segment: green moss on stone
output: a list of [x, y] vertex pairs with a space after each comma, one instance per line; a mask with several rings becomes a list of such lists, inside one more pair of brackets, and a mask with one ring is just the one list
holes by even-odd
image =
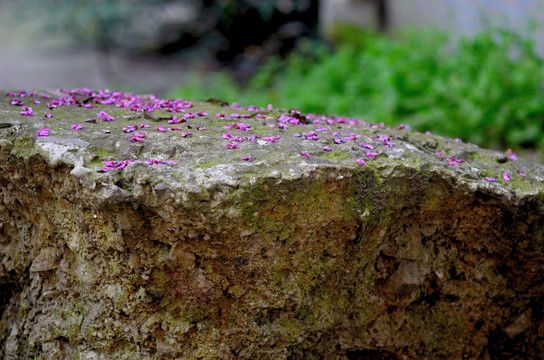
[[324, 151], [320, 156], [321, 158], [333, 161], [338, 161], [347, 160], [353, 157], [352, 156], [352, 155], [346, 152], [339, 150], [335, 150], [333, 151], [326, 152]]

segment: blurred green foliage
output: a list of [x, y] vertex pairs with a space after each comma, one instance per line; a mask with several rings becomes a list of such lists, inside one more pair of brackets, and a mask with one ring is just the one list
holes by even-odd
[[172, 95], [193, 98], [217, 97], [245, 104], [265, 105], [271, 103], [279, 107], [295, 107], [305, 112], [345, 115], [393, 125], [404, 123], [422, 131], [426, 130], [493, 148], [524, 147], [544, 149], [544, 73], [543, 62], [535, 53], [531, 36], [521, 36], [509, 30], [495, 28], [484, 31], [472, 36], [453, 41], [445, 34], [435, 30], [406, 31], [390, 36], [367, 32], [348, 26], [339, 26], [334, 35], [335, 47], [332, 51], [322, 43], [306, 41], [302, 43], [297, 52], [284, 61], [273, 58], [255, 74], [245, 86], [236, 85], [225, 72], [206, 76], [193, 75]]

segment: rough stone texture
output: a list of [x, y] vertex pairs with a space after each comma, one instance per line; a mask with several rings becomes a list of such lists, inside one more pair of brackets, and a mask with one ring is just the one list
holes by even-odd
[[[74, 105], [48, 110], [47, 101], [33, 105], [31, 96], [17, 97], [33, 108], [35, 116], [20, 116], [21, 107], [9, 104], [14, 98], [0, 92], [0, 352], [4, 359], [161, 359], [462, 359], [538, 358], [544, 352], [543, 289], [544, 167], [439, 136], [333, 118], [334, 125], [291, 125], [279, 131], [277, 119], [288, 112], [223, 108], [211, 103], [195, 102], [185, 111], [207, 111], [210, 115], [175, 125], [110, 105], [96, 105], [95, 99], [71, 98]], [[102, 171], [104, 160], [150, 159], [175, 160], [178, 165], [132, 163], [122, 170]], [[132, 143], [121, 129], [133, 124], [149, 124], [144, 141]], [[261, 136], [229, 151], [220, 135], [228, 131], [237, 136]], [[331, 130], [365, 136], [335, 145]], [[306, 140], [292, 136], [327, 126], [329, 132], [317, 132], [319, 140]], [[102, 110], [117, 118], [111, 122], [84, 123]], [[181, 127], [195, 135], [181, 138], [180, 131], [157, 132], [157, 125]], [[215, 117], [217, 112], [251, 114], [251, 119], [238, 120]], [[241, 122], [251, 124], [251, 131], [225, 130], [222, 126]], [[377, 157], [367, 159], [361, 141], [373, 144]], [[35, 136], [36, 130], [47, 127], [52, 131], [48, 137]], [[173, 115], [162, 109], [151, 113], [156, 119]], [[390, 136], [391, 148], [372, 136]], [[273, 144], [261, 138], [280, 134], [281, 138]], [[450, 155], [465, 162], [448, 165]], [[71, 124], [83, 124], [83, 130], [71, 130]], [[365, 159], [367, 166], [357, 166], [355, 160]], [[501, 178], [504, 171], [511, 175], [509, 182]], [[92, 109], [82, 108], [83, 103], [95, 103]], [[54, 113], [53, 119], [43, 118], [44, 113]], [[251, 154], [253, 162], [239, 160]], [[332, 153], [321, 150], [330, 145]]]

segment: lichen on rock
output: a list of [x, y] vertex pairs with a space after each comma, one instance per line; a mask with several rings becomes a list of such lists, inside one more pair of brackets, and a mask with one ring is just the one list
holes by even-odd
[[0, 350], [5, 360], [39, 356], [44, 359], [197, 359], [536, 358], [544, 352], [542, 265], [544, 258], [544, 168], [509, 155], [402, 126], [394, 128], [344, 117], [303, 114], [297, 111], [169, 99], [115, 92], [82, 89], [72, 90], [0, 93]]

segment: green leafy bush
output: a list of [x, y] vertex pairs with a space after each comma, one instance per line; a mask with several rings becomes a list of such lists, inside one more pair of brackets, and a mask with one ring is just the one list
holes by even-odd
[[444, 34], [435, 30], [405, 31], [392, 37], [341, 27], [336, 34], [336, 48], [331, 51], [323, 43], [303, 42], [298, 52], [284, 61], [272, 58], [243, 88], [235, 84], [224, 74], [217, 74], [207, 78], [196, 77], [176, 91], [175, 95], [190, 97], [216, 97], [245, 104], [265, 105], [269, 103], [282, 107], [296, 107], [305, 112], [346, 115], [394, 125], [404, 122], [419, 130], [460, 138], [484, 146], [505, 149], [509, 147], [537, 147], [544, 151], [544, 73], [543, 62], [535, 53], [531, 39], [503, 29], [489, 29], [474, 36], [453, 42]]

